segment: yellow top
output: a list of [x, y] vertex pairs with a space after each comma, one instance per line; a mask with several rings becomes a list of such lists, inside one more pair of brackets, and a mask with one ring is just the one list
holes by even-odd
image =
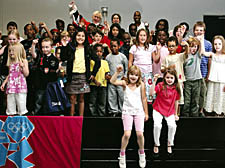
[[75, 59], [73, 63], [73, 68], [72, 72], [75, 73], [85, 73], [86, 71], [85, 63], [84, 48], [77, 48], [75, 54]]
[[[106, 87], [107, 85], [107, 80], [105, 78], [105, 73], [109, 72], [110, 71], [109, 69], [108, 62], [105, 60], [101, 60], [101, 66], [98, 71], [95, 77], [95, 79], [99, 82], [100, 82], [102, 87]], [[95, 62], [92, 60], [91, 59], [90, 66], [90, 70], [93, 71], [93, 69]], [[91, 82], [90, 85], [97, 85], [93, 82]]]

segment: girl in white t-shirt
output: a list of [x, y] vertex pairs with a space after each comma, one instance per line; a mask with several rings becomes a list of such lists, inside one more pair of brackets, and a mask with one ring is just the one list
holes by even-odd
[[142, 74], [142, 78], [145, 84], [146, 90], [147, 100], [149, 104], [152, 100], [152, 99], [149, 95], [149, 90], [152, 84], [153, 75], [152, 74], [152, 62], [159, 62], [160, 54], [161, 53], [157, 51], [160, 51], [161, 46], [158, 42], [158, 46], [157, 44], [156, 47], [148, 43], [148, 34], [146, 30], [144, 29], [140, 29], [137, 33], [136, 40], [135, 44], [132, 46], [129, 52], [129, 57], [128, 68], [132, 66], [133, 65], [135, 65], [140, 68]]
[[225, 41], [223, 37], [224, 36], [215, 36], [213, 39], [213, 52], [205, 52], [205, 54], [204, 55], [212, 57], [211, 61], [211, 65], [208, 79], [207, 90], [207, 94], [206, 99], [204, 105], [205, 110], [210, 113], [215, 112], [217, 116], [218, 115], [224, 115], [221, 113], [225, 113], [225, 75], [223, 74], [225, 71]]
[[134, 122], [136, 131], [137, 138], [137, 142], [139, 147], [139, 164], [141, 168], [143, 168], [146, 166], [146, 162], [144, 148], [144, 137], [143, 133], [144, 129], [144, 121], [148, 121], [148, 109], [146, 96], [145, 91], [145, 86], [143, 82], [141, 80], [141, 72], [139, 68], [134, 65], [129, 68], [127, 75], [127, 79], [125, 80], [117, 80], [117, 77], [119, 73], [123, 70], [123, 66], [118, 66], [116, 71], [112, 77], [110, 81], [113, 84], [119, 86], [123, 86], [124, 90], [124, 99], [122, 115], [123, 125], [124, 129], [124, 133], [122, 137], [121, 148], [119, 160], [119, 164], [120, 168], [126, 168], [126, 164], [125, 151], [128, 144], [132, 129], [133, 122]]

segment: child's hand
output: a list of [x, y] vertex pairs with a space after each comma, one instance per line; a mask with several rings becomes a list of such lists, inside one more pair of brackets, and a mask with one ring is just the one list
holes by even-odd
[[103, 47], [107, 47], [109, 46], [105, 43], [103, 43], [102, 45]]
[[31, 21], [31, 25], [35, 26], [37, 24], [33, 21]]
[[73, 9], [75, 9], [75, 1], [71, 1], [69, 4], [69, 7]]
[[204, 34], [196, 36], [196, 38], [200, 41], [204, 40]]
[[46, 24], [44, 22], [40, 22], [39, 25], [40, 28], [46, 28]]
[[153, 30], [150, 31], [150, 36], [153, 36], [155, 33], [155, 31]]
[[95, 79], [95, 78], [92, 74], [89, 79], [91, 81]]
[[3, 90], [4, 92], [5, 85], [4, 81], [0, 88], [2, 92]]
[[160, 76], [159, 74], [155, 74], [154, 77], [154, 81], [155, 83]]
[[24, 63], [23, 62], [19, 62], [19, 65], [22, 70], [24, 66]]
[[97, 87], [101, 86], [101, 83], [96, 80], [95, 81], [96, 86], [99, 86]]
[[32, 45], [36, 45], [38, 43], [38, 39], [34, 39], [32, 42]]
[[145, 122], [148, 121], [149, 117], [148, 114], [145, 114], [145, 121], [144, 119]]
[[117, 68], [117, 72], [119, 73], [123, 71], [123, 66], [122, 65], [118, 65]]
[[179, 116], [177, 115], [175, 115], [175, 121], [178, 121], [179, 120]]
[[156, 47], [157, 51], [160, 51], [162, 47], [161, 43], [159, 42], [157, 42]]

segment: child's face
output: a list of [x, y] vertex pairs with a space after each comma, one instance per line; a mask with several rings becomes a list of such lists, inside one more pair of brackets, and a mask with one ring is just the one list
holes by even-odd
[[70, 40], [70, 36], [69, 36], [65, 35], [67, 36], [63, 36], [62, 35], [61, 40], [67, 42]]
[[168, 44], [168, 50], [170, 54], [171, 55], [172, 55], [176, 54], [177, 46], [175, 41], [169, 41]]
[[119, 16], [118, 15], [114, 15], [113, 20], [112, 18], [112, 23], [118, 23], [119, 25], [120, 21]]
[[129, 74], [129, 79], [130, 83], [134, 84], [137, 83], [138, 79], [139, 79], [138, 72], [134, 72]]
[[130, 27], [130, 32], [129, 32], [131, 36], [135, 37], [136, 35], [137, 29], [138, 28], [134, 25]]
[[75, 31], [75, 27], [73, 26], [69, 26], [68, 28], [68, 32], [70, 35], [70, 37], [72, 37]]
[[98, 33], [96, 33], [93, 37], [94, 42], [100, 43], [101, 39], [102, 41], [102, 36]]
[[159, 30], [161, 30], [165, 28], [165, 22], [164, 21], [160, 21], [158, 27]]
[[25, 34], [28, 38], [29, 39], [33, 39], [35, 36], [35, 32], [32, 26], [33, 25], [29, 25], [26, 27]]
[[145, 31], [141, 31], [139, 34], [138, 39], [141, 44], [144, 44], [145, 43], [147, 39], [147, 35]]
[[196, 26], [194, 30], [194, 36], [200, 36], [205, 34], [204, 27]]
[[165, 77], [166, 84], [170, 86], [174, 84], [175, 80], [175, 76], [169, 73], [167, 73]]
[[192, 44], [194, 45], [190, 46], [190, 53], [193, 55], [195, 55], [198, 50], [198, 45], [196, 44]]
[[51, 43], [50, 41], [46, 41], [42, 42], [42, 48], [43, 54], [48, 55], [52, 54], [51, 53], [52, 48]]
[[57, 40], [58, 39], [60, 35], [59, 36], [59, 32], [54, 31], [53, 33], [52, 31], [53, 40]]
[[15, 36], [17, 35], [11, 34], [8, 36], [8, 41], [10, 45], [13, 45], [19, 42], [19, 39]]
[[219, 39], [215, 39], [214, 42], [214, 48], [216, 52], [221, 52], [222, 48], [222, 41]]
[[111, 41], [110, 48], [112, 52], [112, 54], [117, 55], [119, 52], [119, 44], [118, 46], [117, 41]]
[[101, 47], [97, 47], [96, 50], [96, 55], [100, 58], [102, 58], [103, 52], [103, 48]]
[[78, 44], [79, 45], [83, 45], [83, 44], [85, 40], [85, 33], [83, 32], [78, 32], [76, 36], [76, 41]]
[[159, 42], [163, 45], [165, 44], [167, 38], [167, 34], [163, 31], [159, 31], [157, 38]]
[[128, 34], [124, 34], [123, 36], [124, 40], [124, 44], [127, 46], [130, 46], [130, 41], [131, 39], [129, 35]]
[[117, 37], [119, 33], [119, 29], [117, 27], [113, 27], [112, 30], [112, 35], [115, 37]]
[[16, 30], [16, 27], [14, 26], [9, 26], [7, 30], [8, 32], [14, 30]]
[[176, 32], [176, 37], [178, 37], [182, 36], [182, 30], [183, 29], [179, 28], [178, 29]]
[[11, 59], [15, 59], [14, 49], [11, 47], [9, 47], [9, 56]]
[[61, 50], [59, 49], [58, 48], [55, 52], [55, 54], [56, 58], [60, 61], [61, 60], [60, 56]]

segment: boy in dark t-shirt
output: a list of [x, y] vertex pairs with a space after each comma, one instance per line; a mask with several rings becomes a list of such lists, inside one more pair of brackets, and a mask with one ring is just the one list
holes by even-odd
[[37, 68], [35, 76], [35, 86], [36, 90], [35, 99], [35, 108], [34, 110], [35, 114], [40, 114], [47, 111], [45, 104], [45, 93], [48, 83], [57, 81], [57, 75], [56, 71], [57, 71], [59, 65], [59, 61], [58, 60], [51, 52], [53, 43], [51, 39], [47, 38], [46, 38], [42, 40], [41, 44], [42, 48], [42, 53], [44, 54], [37, 54], [35, 51], [35, 46], [38, 42], [38, 40], [33, 40], [32, 46], [31, 50], [33, 58], [37, 58], [38, 60]]

